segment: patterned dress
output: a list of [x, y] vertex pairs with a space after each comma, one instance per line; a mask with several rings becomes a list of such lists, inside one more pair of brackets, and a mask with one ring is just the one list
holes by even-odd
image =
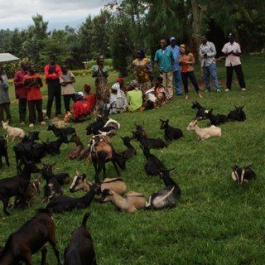
[[94, 65], [92, 68], [92, 73], [91, 71], [92, 77], [96, 78], [95, 79], [96, 97], [97, 98], [96, 109], [97, 110], [98, 110], [104, 106], [105, 104], [109, 103], [110, 94], [110, 90], [109, 90], [107, 78], [108, 76], [108, 67], [104, 66], [101, 69], [98, 65]]
[[136, 78], [138, 82], [140, 88], [143, 93], [144, 93], [151, 88], [150, 75], [150, 74], [152, 71], [152, 67], [150, 59], [146, 58], [141, 59], [137, 58], [138, 59], [133, 60], [132, 64], [133, 64], [135, 71]]

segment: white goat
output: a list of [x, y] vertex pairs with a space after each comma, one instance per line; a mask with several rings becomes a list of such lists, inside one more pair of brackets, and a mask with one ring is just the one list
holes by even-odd
[[8, 123], [9, 121], [6, 122], [2, 121], [2, 123], [3, 129], [7, 131], [7, 139], [8, 141], [8, 137], [12, 137], [12, 141], [14, 141], [15, 138], [18, 137], [22, 139], [25, 135], [25, 134], [24, 130], [20, 128], [14, 127], [9, 126]]
[[129, 213], [137, 211], [137, 209], [141, 209], [146, 207], [145, 206], [147, 201], [143, 194], [136, 192], [131, 192], [127, 193], [125, 198], [111, 190], [105, 189], [104, 191], [103, 189], [102, 201], [104, 202], [111, 201], [119, 210], [129, 212]]
[[192, 130], [196, 130], [195, 131], [198, 137], [198, 140], [204, 140], [213, 137], [220, 137], [221, 135], [221, 128], [217, 127], [213, 125], [209, 126], [211, 127], [204, 128], [200, 128], [197, 124], [197, 120], [191, 121], [187, 128], [188, 131]]

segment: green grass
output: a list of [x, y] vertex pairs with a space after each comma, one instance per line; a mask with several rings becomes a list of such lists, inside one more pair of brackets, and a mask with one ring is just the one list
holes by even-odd
[[[97, 255], [98, 264], [103, 265], [145, 264], [164, 265], [174, 264], [219, 265], [263, 265], [265, 259], [264, 238], [265, 199], [264, 156], [264, 131], [265, 127], [264, 108], [264, 95], [265, 55], [243, 57], [243, 69], [246, 78], [247, 92], [241, 92], [237, 83], [233, 84], [232, 92], [206, 93], [199, 103], [208, 108], [213, 108], [215, 113], [227, 114], [236, 105], [244, 105], [247, 119], [244, 123], [235, 122], [222, 125], [222, 137], [198, 142], [194, 132], [187, 131], [186, 127], [195, 115], [195, 111], [191, 109], [191, 101], [198, 100], [192, 88], [190, 92], [191, 100], [186, 100], [181, 97], [176, 97], [162, 108], [141, 113], [126, 113], [112, 117], [121, 123], [121, 128], [113, 139], [113, 145], [117, 151], [124, 150], [120, 136], [131, 135], [135, 123], [140, 124], [144, 121], [144, 127], [150, 137], [163, 137], [163, 133], [159, 128], [159, 118], [170, 118], [170, 124], [183, 130], [185, 137], [170, 144], [168, 148], [163, 150], [152, 150], [153, 154], [160, 158], [168, 168], [175, 168], [172, 177], [181, 187], [182, 195], [176, 208], [162, 211], [148, 211], [140, 210], [133, 214], [118, 212], [113, 205], [92, 203], [88, 210], [92, 213], [88, 223], [88, 228], [92, 235]], [[127, 163], [127, 169], [121, 174], [129, 189], [141, 192], [147, 197], [164, 186], [159, 178], [146, 176], [143, 169], [145, 161], [138, 143], [132, 142], [139, 154]], [[10, 208], [11, 216], [7, 217], [0, 213], [0, 245], [4, 245], [8, 235], [18, 228], [34, 214], [35, 209], [46, 206], [41, 201], [42, 194], [33, 208], [23, 211]], [[57, 162], [55, 172], [69, 172], [73, 177], [76, 170], [86, 173], [89, 179], [93, 180], [94, 168], [85, 161], [68, 161], [67, 154], [75, 145], [62, 145], [60, 156], [47, 156], [42, 161], [46, 163]], [[79, 225], [86, 210], [77, 210], [73, 212], [53, 215], [57, 228], [56, 234], [61, 256], [69, 240], [71, 231]], [[258, 177], [255, 182], [239, 186], [231, 179], [231, 166], [236, 163], [242, 166], [252, 164]], [[4, 166], [0, 174], [2, 178], [16, 175], [14, 155], [12, 149], [13, 143], [9, 141], [8, 145], [11, 163], [11, 168]], [[84, 83], [94, 84], [90, 77], [81, 76], [77, 78], [76, 91], [82, 90]], [[74, 125], [84, 143], [88, 142], [89, 137], [85, 135], [85, 128], [88, 123]], [[43, 127], [36, 127], [40, 132], [41, 140], [54, 139], [54, 136]], [[225, 69], [222, 62], [218, 64], [219, 79], [225, 84]], [[12, 104], [12, 112], [14, 119], [14, 124], [18, 125], [17, 117], [18, 113], [16, 104]], [[50, 247], [47, 256], [49, 264], [55, 264], [55, 257]], [[111, 164], [107, 164], [108, 177], [115, 177], [115, 171]], [[40, 254], [35, 254], [33, 264], [40, 264]], [[111, 85], [118, 73], [113, 73], [110, 79]], [[68, 187], [64, 187], [65, 194], [69, 194]], [[81, 191], [73, 196], [83, 196]], [[207, 122], [202, 121], [200, 125], [205, 126]], [[5, 134], [1, 127], [1, 135]]]

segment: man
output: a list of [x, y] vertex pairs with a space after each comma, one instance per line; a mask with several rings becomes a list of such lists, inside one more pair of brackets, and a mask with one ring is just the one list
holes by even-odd
[[161, 49], [159, 49], [156, 51], [154, 60], [155, 62], [161, 77], [163, 78], [163, 84], [167, 91], [170, 99], [173, 97], [173, 90], [172, 86], [173, 76], [173, 68], [174, 58], [172, 50], [168, 49], [167, 47], [167, 43], [166, 39], [161, 39], [160, 42]]
[[46, 83], [48, 87], [48, 93], [47, 110], [45, 120], [50, 119], [51, 115], [51, 110], [53, 102], [54, 97], [55, 99], [56, 110], [55, 114], [56, 116], [61, 115], [61, 87], [59, 79], [60, 75], [61, 77], [62, 71], [60, 65], [55, 63], [55, 56], [52, 55], [50, 58], [50, 63], [44, 66], [44, 72], [46, 80]]
[[19, 102], [18, 101], [19, 115], [20, 124], [21, 126], [25, 125], [26, 114], [27, 108], [27, 90], [24, 84], [24, 80], [23, 82], [24, 77], [27, 73], [27, 63], [23, 61], [21, 63], [21, 69], [17, 72], [15, 73], [14, 77], [15, 95]]
[[179, 47], [176, 43], [176, 38], [174, 37], [170, 37], [170, 45], [167, 47], [172, 50], [174, 59], [173, 70], [173, 84], [171, 85], [175, 84], [176, 88], [176, 93], [177, 95], [181, 95], [181, 73], [178, 60], [179, 60]]
[[201, 38], [202, 43], [199, 48], [199, 54], [201, 58], [201, 66], [203, 71], [204, 81], [206, 89], [206, 93], [211, 91], [210, 84], [210, 75], [212, 76], [214, 83], [214, 87], [217, 92], [221, 92], [217, 73], [215, 57], [216, 55], [216, 49], [214, 43], [208, 41], [206, 36], [204, 34]]
[[[29, 113], [29, 127], [34, 127], [37, 121], [37, 119], [40, 125], [44, 125], [46, 124], [43, 119], [42, 104], [42, 95], [41, 90], [40, 90], [43, 85], [40, 75], [36, 73], [35, 69], [33, 65], [29, 65], [28, 73], [24, 77], [24, 84], [27, 89], [27, 98]], [[37, 118], [36, 115], [36, 110], [37, 112]]]
[[228, 38], [229, 42], [225, 44], [222, 50], [223, 53], [226, 58], [225, 64], [226, 68], [227, 78], [226, 88], [225, 91], [231, 91], [232, 80], [233, 76], [233, 71], [235, 70], [239, 83], [240, 86], [242, 91], [246, 91], [246, 86], [240, 60], [241, 50], [240, 45], [236, 42], [234, 40], [234, 35], [231, 33], [229, 33]]

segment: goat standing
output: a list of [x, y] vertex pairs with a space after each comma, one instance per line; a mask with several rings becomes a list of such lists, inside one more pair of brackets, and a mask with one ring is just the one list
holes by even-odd
[[59, 251], [56, 244], [55, 231], [55, 224], [53, 220], [49, 211], [42, 209], [33, 217], [25, 223], [16, 231], [11, 234], [8, 238], [4, 248], [0, 257], [0, 265], [16, 264], [21, 261], [24, 261], [27, 265], [32, 265], [32, 255], [41, 249], [42, 254], [41, 265], [46, 265], [46, 256], [47, 250], [45, 246], [45, 242], [49, 242], [53, 248], [57, 260], [57, 264], [60, 265]]
[[5, 161], [8, 167], [10, 166], [8, 154], [7, 147], [7, 141], [5, 137], [1, 136], [0, 137], [0, 167], [1, 169], [3, 165], [2, 161], [2, 157], [6, 158], [5, 159]]
[[23, 129], [15, 127], [11, 127], [8, 123], [9, 121], [6, 122], [2, 121], [2, 123], [3, 129], [7, 131], [7, 140], [9, 136], [10, 137], [11, 137], [13, 142], [18, 136], [18, 138], [23, 139], [25, 135], [25, 133]]
[[86, 227], [86, 224], [90, 214], [86, 213], [83, 218], [83, 220], [81, 226], [73, 231], [71, 235], [71, 237], [69, 245], [65, 248], [64, 255], [64, 265], [97, 265], [95, 252], [91, 235], [90, 234]]

